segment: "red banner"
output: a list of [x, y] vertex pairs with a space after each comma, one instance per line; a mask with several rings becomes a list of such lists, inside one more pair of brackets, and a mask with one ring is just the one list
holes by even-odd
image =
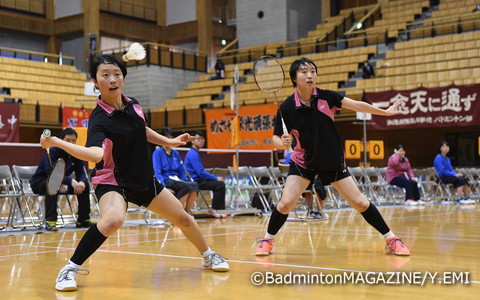
[[437, 88], [428, 88], [422, 87], [410, 90], [403, 91], [393, 90], [383, 92], [365, 93], [366, 101], [379, 108], [385, 109], [398, 100], [404, 100], [403, 104], [399, 108], [401, 114], [399, 115], [388, 117], [373, 115], [373, 125], [369, 125], [371, 129], [381, 130], [438, 127], [476, 126], [480, 124], [480, 84], [464, 86], [453, 85]]
[[92, 110], [81, 109], [64, 107], [62, 110], [63, 118], [63, 125], [62, 123], [63, 128], [70, 127], [74, 128], [79, 127], [88, 127], [88, 121]]
[[[240, 134], [236, 134], [236, 142], [239, 142], [240, 149], [269, 150], [273, 149], [272, 138], [273, 134], [274, 120], [278, 106], [275, 104], [267, 104], [263, 105], [258, 105], [244, 106], [240, 107], [239, 116], [239, 120]], [[208, 144], [208, 148], [213, 149], [233, 149], [235, 142], [232, 146], [232, 129], [236, 128], [233, 124], [234, 112], [229, 108], [223, 109], [208, 109], [205, 111], [206, 119], [206, 128]]]
[[19, 123], [20, 105], [17, 103], [0, 103], [0, 142], [4, 142], [19, 143]]

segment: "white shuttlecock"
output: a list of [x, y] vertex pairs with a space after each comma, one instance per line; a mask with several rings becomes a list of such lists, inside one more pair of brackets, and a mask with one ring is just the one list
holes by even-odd
[[146, 54], [145, 48], [139, 43], [136, 42], [131, 44], [127, 53], [122, 56], [123, 61], [128, 62], [126, 61], [135, 60], [141, 60], [145, 58]]

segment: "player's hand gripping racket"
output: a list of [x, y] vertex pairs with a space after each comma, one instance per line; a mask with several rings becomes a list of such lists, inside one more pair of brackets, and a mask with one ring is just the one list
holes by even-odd
[[[65, 161], [61, 158], [57, 159], [57, 161], [53, 165], [50, 153], [49, 148], [47, 148], [47, 153], [51, 167], [51, 173], [48, 178], [46, 182], [46, 190], [49, 195], [53, 196], [57, 194], [62, 184], [65, 174], [65, 170], [66, 166]], [[43, 135], [50, 138], [51, 132], [48, 128], [43, 131]]]
[[[257, 85], [262, 91], [269, 93], [274, 93], [275, 99], [275, 103], [277, 103], [277, 97], [276, 92], [280, 90], [283, 86], [285, 81], [285, 74], [283, 68], [279, 62], [272, 56], [262, 56], [255, 62], [254, 67], [254, 78]], [[281, 111], [280, 114], [282, 123], [283, 133], [287, 135], [289, 134], [282, 116]], [[291, 145], [287, 151], [292, 152]]]

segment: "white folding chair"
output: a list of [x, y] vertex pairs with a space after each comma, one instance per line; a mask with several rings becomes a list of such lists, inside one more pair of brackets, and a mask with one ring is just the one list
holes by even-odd
[[[13, 178], [12, 174], [8, 165], [0, 165], [0, 200], [2, 200], [0, 207], [0, 211], [8, 211], [8, 215], [6, 218], [1, 216], [0, 220], [5, 220], [6, 221], [4, 226], [0, 227], [0, 230], [6, 230], [9, 226], [13, 229], [18, 229], [22, 230], [26, 228], [25, 218], [24, 217], [20, 200], [22, 195], [18, 187]], [[18, 228], [16, 225], [18, 219], [19, 219], [17, 215], [19, 215], [21, 221], [23, 226]]]
[[[29, 181], [34, 174], [38, 166], [23, 166], [13, 165], [12, 168], [14, 177], [18, 184], [19, 190], [22, 195], [23, 202], [25, 207], [23, 208], [28, 215], [31, 223], [35, 228], [39, 229], [43, 228], [44, 220], [44, 202], [44, 196], [36, 194], [31, 190], [30, 183]], [[35, 207], [32, 211], [31, 206]]]

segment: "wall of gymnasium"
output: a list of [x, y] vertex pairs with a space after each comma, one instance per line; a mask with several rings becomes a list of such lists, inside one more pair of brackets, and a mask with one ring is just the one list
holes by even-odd
[[[291, 41], [296, 40], [307, 35], [308, 31], [314, 29], [321, 21], [321, 1], [297, 0], [282, 0], [278, 1], [274, 0], [259, 1], [253, 0], [236, 1], [237, 35], [239, 42], [239, 48], [243, 47], [261, 44], [285, 41]], [[263, 13], [263, 17], [259, 17], [259, 13]]]
[[0, 46], [10, 48], [20, 49], [39, 52], [45, 52], [46, 46], [47, 38], [42, 36], [5, 29], [1, 29], [0, 32]]
[[69, 16], [80, 14], [82, 13], [82, 0], [56, 0], [55, 3], [55, 17], [56, 19]]
[[128, 73], [125, 82], [124, 94], [136, 98], [143, 107], [155, 107], [164, 106], [165, 100], [170, 99], [175, 97], [177, 91], [185, 89], [189, 83], [196, 81], [199, 75], [204, 74], [201, 72], [190, 71], [166, 67], [162, 67], [154, 65], [150, 65], [149, 67], [144, 65], [140, 66], [133, 66], [128, 68]]
[[187, 22], [194, 21], [196, 20], [196, 0], [184, 0], [180, 1], [176, 0], [167, 0], [166, 6], [167, 6], [166, 20], [167, 26], [169, 25]]
[[84, 39], [82, 33], [61, 37], [61, 43], [60, 50], [63, 55], [71, 56], [75, 58], [75, 66], [78, 71], [84, 72], [85, 65], [84, 64], [84, 45], [83, 41]]
[[321, 1], [292, 0], [291, 0], [287, 0], [287, 40], [290, 41], [298, 40], [300, 38], [307, 36], [308, 32], [316, 28], [316, 25], [322, 23]]

